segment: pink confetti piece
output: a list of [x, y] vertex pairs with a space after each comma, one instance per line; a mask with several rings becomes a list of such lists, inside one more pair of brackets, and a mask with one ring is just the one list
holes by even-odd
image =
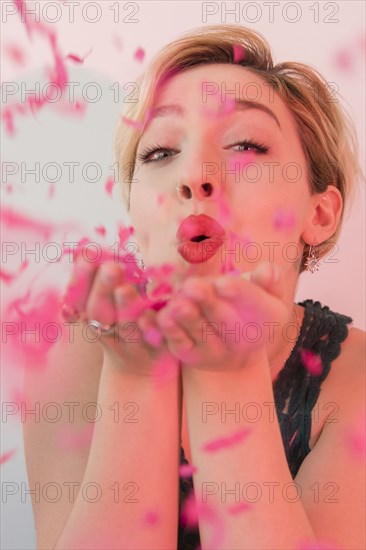
[[14, 211], [11, 207], [8, 207], [0, 209], [0, 214], [1, 220], [4, 225], [10, 229], [24, 229], [28, 232], [35, 233], [41, 236], [46, 240], [48, 240], [55, 229], [54, 224], [37, 221], [24, 214]]
[[311, 375], [316, 376], [320, 375], [323, 371], [323, 367], [321, 357], [308, 349], [303, 348], [299, 350], [302, 362], [305, 367]]
[[112, 41], [114, 46], [120, 51], [122, 50], [122, 42], [121, 38], [117, 35], [114, 35]]
[[354, 67], [354, 61], [353, 57], [352, 52], [346, 49], [345, 49], [338, 51], [335, 56], [334, 62], [337, 68], [342, 71], [345, 72], [351, 72]]
[[113, 188], [115, 184], [114, 178], [113, 177], [109, 177], [106, 182], [104, 188], [107, 194], [111, 196], [112, 194]]
[[180, 518], [181, 524], [190, 528], [194, 528], [198, 526], [198, 512], [197, 503], [193, 491], [192, 491], [183, 503], [181, 510]]
[[235, 45], [233, 46], [234, 58], [234, 62], [237, 63], [238, 63], [244, 60], [245, 54], [245, 50], [243, 46], [241, 45]]
[[25, 65], [26, 60], [26, 56], [25, 53], [18, 45], [9, 43], [4, 46], [4, 52], [7, 57], [15, 64], [22, 66]]
[[13, 457], [17, 450], [15, 449], [3, 453], [0, 457], [0, 465], [4, 464], [10, 460]]
[[178, 362], [169, 352], [165, 351], [166, 352], [161, 353], [159, 357], [153, 361], [153, 370], [154, 382], [156, 386], [161, 386], [167, 383], [175, 377], [179, 368]]
[[161, 333], [158, 329], [154, 327], [150, 327], [150, 328], [144, 331], [144, 338], [146, 341], [148, 343], [153, 347], [157, 348], [161, 346], [163, 339], [163, 337]]
[[358, 459], [364, 460], [366, 456], [366, 428], [365, 413], [360, 414], [358, 419], [345, 433], [345, 442], [349, 450], [354, 457]]
[[4, 281], [6, 284], [10, 284], [12, 282], [28, 267], [29, 263], [30, 262], [26, 261], [21, 264], [19, 271], [13, 274], [10, 274], [5, 271], [1, 269], [0, 270], [0, 279]]
[[[18, 366], [25, 366], [31, 369], [42, 370], [47, 364], [47, 354], [50, 348], [58, 341], [60, 337], [59, 312], [60, 303], [59, 292], [51, 288], [47, 288], [31, 299], [30, 288], [25, 295], [12, 301], [7, 307], [7, 326], [4, 332], [4, 349], [7, 355], [7, 364]], [[13, 374], [11, 370], [9, 374]]]
[[2, 110], [1, 117], [5, 125], [5, 129], [8, 135], [10, 136], [14, 136], [15, 132], [14, 121], [12, 109], [10, 107], [6, 107]]
[[181, 464], [179, 468], [179, 474], [181, 478], [189, 478], [193, 476], [193, 474], [197, 472], [197, 468], [194, 465], [190, 464]]
[[144, 523], [151, 526], [157, 525], [159, 522], [159, 515], [153, 510], [147, 510], [144, 517]]
[[83, 64], [85, 59], [89, 56], [92, 51], [92, 49], [91, 49], [82, 57], [81, 57], [76, 54], [71, 53], [66, 56], [65, 59], [66, 60], [70, 60], [78, 64]]
[[194, 491], [191, 491], [187, 498], [185, 500], [182, 505], [180, 516], [180, 523], [184, 526], [186, 526], [191, 529], [199, 526], [200, 521], [205, 523], [210, 526], [211, 530], [210, 536], [207, 539], [207, 548], [219, 548], [223, 542], [225, 537], [225, 526], [221, 516], [216, 508], [207, 502], [198, 501], [195, 496]]
[[275, 229], [280, 230], [290, 230], [294, 228], [296, 224], [296, 217], [294, 211], [287, 211], [280, 209], [275, 212], [273, 220], [273, 224]]
[[202, 450], [206, 452], [216, 452], [216, 451], [229, 448], [245, 441], [252, 430], [249, 428], [244, 428], [237, 431], [230, 435], [217, 438], [203, 445]]
[[26, 4], [24, 0], [13, 0], [13, 2], [17, 8], [22, 22], [24, 23], [29, 39], [31, 36], [31, 30], [32, 26], [29, 20], [29, 13], [26, 12]]
[[141, 130], [144, 128], [144, 124], [142, 122], [136, 121], [130, 118], [123, 116], [122, 117], [122, 121], [127, 125], [135, 129]]
[[161, 194], [158, 195], [157, 199], [157, 203], [159, 206], [164, 204], [165, 203], [166, 203], [167, 198], [166, 194], [161, 193]]
[[248, 512], [252, 510], [253, 509], [253, 505], [252, 503], [244, 502], [240, 502], [230, 506], [227, 508], [227, 512], [231, 515], [235, 515]]
[[143, 48], [139, 47], [135, 52], [134, 55], [134, 59], [140, 62], [142, 62], [145, 56], [145, 50]]
[[48, 198], [50, 199], [54, 197], [55, 193], [55, 185], [56, 184], [52, 183], [49, 185], [48, 192]]
[[103, 237], [107, 236], [106, 235], [106, 228], [102, 225], [101, 225], [94, 228], [95, 232]]

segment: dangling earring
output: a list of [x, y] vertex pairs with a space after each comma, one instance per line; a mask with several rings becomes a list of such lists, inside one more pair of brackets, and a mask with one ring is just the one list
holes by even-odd
[[312, 273], [319, 270], [320, 262], [319, 258], [317, 255], [315, 246], [311, 245], [310, 246], [308, 256], [305, 265], [305, 269], [306, 271], [310, 271]]
[[145, 264], [142, 258], [140, 261], [139, 259], [139, 264], [141, 269], [144, 270], [145, 270]]

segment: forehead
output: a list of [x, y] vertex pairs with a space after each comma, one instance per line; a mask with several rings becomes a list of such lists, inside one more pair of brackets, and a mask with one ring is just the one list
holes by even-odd
[[179, 103], [187, 109], [191, 107], [206, 105], [221, 104], [234, 99], [241, 99], [264, 105], [268, 107], [282, 118], [292, 118], [292, 114], [286, 105], [272, 87], [259, 76], [247, 68], [231, 64], [210, 64], [201, 65], [182, 71], [169, 78], [158, 90], [153, 105], [152, 112], [153, 116], [159, 107], [166, 104]]

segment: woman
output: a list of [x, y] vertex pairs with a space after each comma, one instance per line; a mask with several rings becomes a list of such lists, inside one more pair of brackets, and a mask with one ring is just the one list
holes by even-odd
[[[124, 265], [110, 261], [97, 268], [79, 255], [69, 289], [79, 289], [75, 298], [64, 303], [64, 316], [76, 324], [74, 345], [52, 350], [50, 380], [26, 377], [26, 391], [39, 396], [50, 391], [58, 401], [85, 403], [96, 400], [99, 412], [90, 445], [76, 455], [59, 455], [50, 426], [25, 425], [25, 440], [30, 481], [65, 480], [77, 487], [72, 499], [63, 494], [55, 506], [44, 501], [33, 503], [39, 548], [181, 548], [319, 548], [326, 544], [339, 548], [363, 548], [363, 462], [347, 443], [359, 418], [362, 399], [364, 332], [348, 326], [353, 320], [311, 300], [293, 304], [298, 277], [305, 269], [313, 271], [339, 235], [344, 208], [358, 174], [357, 153], [351, 126], [339, 105], [332, 100], [323, 77], [304, 64], [287, 62], [274, 66], [268, 45], [259, 34], [239, 26], [219, 25], [196, 30], [164, 47], [138, 82], [139, 102], [128, 105], [116, 136], [116, 155], [120, 164], [123, 193], [149, 280], [144, 287], [130, 283]], [[88, 344], [82, 336], [82, 323], [91, 322], [101, 333], [100, 345]], [[172, 269], [169, 286], [160, 286], [152, 268], [168, 264]], [[122, 323], [137, 322], [138, 338], [120, 337]], [[164, 303], [150, 307], [161, 288], [167, 289]], [[92, 498], [83, 489], [92, 486], [100, 489], [100, 498]], [[80, 412], [73, 421], [81, 430], [87, 422]], [[134, 421], [116, 412], [127, 411], [133, 402]], [[56, 390], [52, 381], [56, 374], [62, 376]], [[39, 448], [47, 440], [47, 460]], [[157, 381], [156, 364], [163, 368]]]

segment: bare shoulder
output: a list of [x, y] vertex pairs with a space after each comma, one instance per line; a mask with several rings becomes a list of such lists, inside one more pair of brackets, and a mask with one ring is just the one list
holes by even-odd
[[350, 327], [347, 338], [341, 344], [341, 350], [339, 355], [332, 363], [330, 371], [327, 377], [322, 384], [322, 388], [320, 400], [324, 403], [325, 401], [337, 403], [344, 409], [348, 409], [350, 413], [358, 408], [364, 399], [365, 385], [365, 372], [366, 332], [358, 328]]
[[345, 383], [354, 384], [359, 384], [365, 376], [365, 362], [366, 340], [366, 332], [358, 328], [352, 327], [349, 330], [347, 338], [341, 344], [341, 351], [339, 355], [332, 365], [330, 375], [332, 374], [332, 378], [337, 379], [340, 383], [341, 379]]

